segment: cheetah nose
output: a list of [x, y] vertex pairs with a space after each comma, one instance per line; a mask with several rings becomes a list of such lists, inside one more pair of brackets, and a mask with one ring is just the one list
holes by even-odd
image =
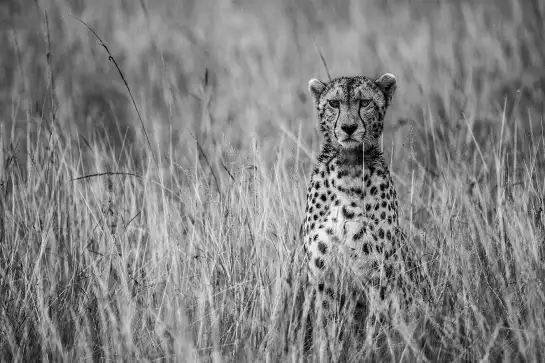
[[341, 128], [347, 135], [349, 135], [353, 134], [356, 129], [357, 129], [357, 125], [355, 124], [344, 124], [346, 125], [342, 125]]

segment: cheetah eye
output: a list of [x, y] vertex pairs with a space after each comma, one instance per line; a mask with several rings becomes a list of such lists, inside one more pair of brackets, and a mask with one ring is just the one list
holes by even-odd
[[364, 108], [368, 106], [369, 106], [370, 102], [371, 104], [371, 99], [363, 99], [361, 100], [360, 101], [360, 108]]
[[334, 108], [338, 108], [340, 104], [341, 103], [337, 100], [329, 100], [328, 102], [329, 106], [333, 107]]

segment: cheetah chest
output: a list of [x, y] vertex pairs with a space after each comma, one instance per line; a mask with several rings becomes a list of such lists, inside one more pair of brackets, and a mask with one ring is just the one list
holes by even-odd
[[397, 220], [395, 197], [389, 176], [372, 170], [356, 169], [341, 169], [322, 176], [319, 172], [313, 179], [313, 185], [318, 186], [308, 199], [306, 227], [307, 234], [305, 242], [311, 261], [311, 270], [315, 276], [321, 270], [333, 268], [340, 265], [361, 272], [371, 269], [374, 261], [385, 258], [383, 254], [393, 249], [392, 243], [394, 230]]

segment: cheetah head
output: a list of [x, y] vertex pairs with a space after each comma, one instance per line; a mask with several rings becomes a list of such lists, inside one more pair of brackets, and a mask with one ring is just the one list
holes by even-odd
[[387, 73], [375, 80], [362, 76], [337, 78], [325, 83], [317, 79], [310, 79], [309, 84], [309, 91], [315, 102], [318, 112], [321, 131], [328, 142], [337, 149], [343, 149], [348, 150], [362, 147], [363, 144], [366, 150], [372, 145], [376, 145], [383, 131], [383, 122], [386, 110], [390, 103], [396, 88], [396, 78], [391, 74]]

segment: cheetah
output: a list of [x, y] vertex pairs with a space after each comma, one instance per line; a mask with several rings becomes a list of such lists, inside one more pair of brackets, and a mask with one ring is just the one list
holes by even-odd
[[374, 80], [363, 76], [337, 78], [325, 83], [316, 79], [309, 80], [309, 91], [314, 101], [318, 114], [320, 128], [324, 141], [308, 187], [305, 216], [300, 233], [308, 261], [308, 279], [315, 293], [317, 308], [327, 313], [351, 304], [357, 321], [363, 319], [367, 324], [365, 329], [369, 329], [372, 322], [367, 317], [380, 317], [381, 321], [389, 319], [398, 312], [403, 305], [409, 303], [412, 295], [404, 281], [409, 269], [400, 239], [402, 235], [399, 225], [398, 202], [394, 182], [379, 146], [386, 111], [392, 101], [396, 88], [396, 78], [388, 73]]

